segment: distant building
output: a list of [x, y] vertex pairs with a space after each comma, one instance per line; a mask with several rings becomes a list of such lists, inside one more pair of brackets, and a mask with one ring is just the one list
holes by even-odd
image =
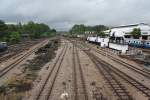
[[95, 31], [85, 31], [85, 35], [86, 37], [91, 36], [96, 36], [97, 35]]
[[146, 40], [150, 40], [150, 26], [149, 25], [144, 23], [139, 23], [141, 24], [136, 24], [123, 26], [113, 27], [110, 31], [110, 36], [120, 37], [129, 38], [133, 38], [131, 34], [129, 33], [132, 32], [134, 28], [140, 28], [141, 32], [141, 37], [139, 39], [143, 40], [141, 39]]

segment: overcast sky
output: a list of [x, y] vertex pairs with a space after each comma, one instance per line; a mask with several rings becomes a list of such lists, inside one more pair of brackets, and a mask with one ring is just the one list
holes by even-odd
[[101, 24], [115, 26], [121, 25], [138, 23], [143, 22], [150, 23], [150, 0], [0, 0], [0, 19], [1, 19], [7, 22], [17, 22], [21, 21], [22, 22], [26, 22], [32, 20], [38, 22], [43, 22], [54, 28], [58, 30], [67, 30], [70, 28], [75, 24], [81, 24], [92, 25]]

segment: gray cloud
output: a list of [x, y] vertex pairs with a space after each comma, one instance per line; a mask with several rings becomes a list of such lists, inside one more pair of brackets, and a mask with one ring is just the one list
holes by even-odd
[[149, 13], [150, 5], [150, 0], [1, 0], [0, 7], [0, 19], [4, 20], [8, 22], [17, 22], [21, 21], [22, 22], [26, 22], [32, 20], [38, 22], [42, 22], [46, 23], [51, 26], [58, 29], [59, 30], [66, 30], [73, 26], [72, 25], [76, 24], [97, 25], [95, 24], [116, 25], [129, 24], [143, 22], [149, 23], [150, 21], [150, 11]]

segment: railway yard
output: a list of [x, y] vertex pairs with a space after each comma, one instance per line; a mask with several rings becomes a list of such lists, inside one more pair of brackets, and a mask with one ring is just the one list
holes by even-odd
[[[72, 39], [64, 37], [56, 37], [51, 39], [42, 39], [20, 44], [13, 47], [13, 46], [2, 54], [0, 54], [0, 100], [150, 100], [150, 70], [145, 69], [144, 65], [124, 57], [119, 56], [114, 53], [108, 49], [101, 48], [96, 45], [77, 39]], [[147, 50], [145, 54], [149, 55], [149, 50]], [[16, 47], [18, 49], [13, 49]]]

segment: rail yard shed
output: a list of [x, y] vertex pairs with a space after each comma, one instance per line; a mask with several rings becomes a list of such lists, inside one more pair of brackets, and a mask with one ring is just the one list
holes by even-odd
[[127, 38], [133, 38], [133, 36], [129, 33], [132, 32], [134, 28], [139, 28], [141, 31], [141, 37], [140, 35], [139, 39], [150, 40], [150, 26], [147, 24], [143, 23], [139, 23], [139, 24], [126, 25], [122, 26], [114, 27], [109, 31], [111, 31], [110, 34], [111, 35], [115, 34], [113, 35], [117, 36], [121, 36]]

